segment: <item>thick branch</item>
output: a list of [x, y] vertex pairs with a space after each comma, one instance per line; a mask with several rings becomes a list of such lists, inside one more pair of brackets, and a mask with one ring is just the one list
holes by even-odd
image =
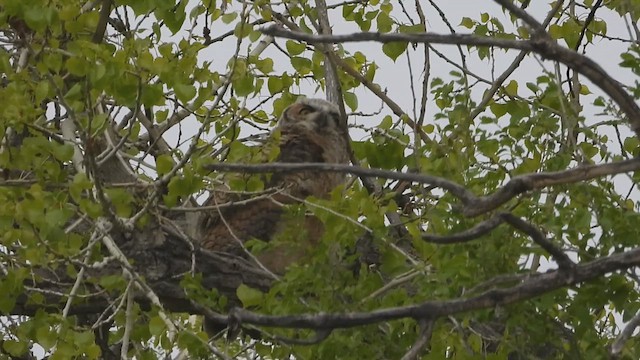
[[[148, 284], [159, 297], [165, 309], [176, 312], [203, 313], [220, 323], [250, 324], [260, 326], [291, 328], [302, 328], [322, 330], [353, 327], [404, 318], [425, 319], [433, 320], [442, 317], [475, 310], [510, 304], [537, 297], [548, 292], [595, 279], [612, 272], [640, 265], [640, 248], [604, 257], [587, 263], [577, 264], [570, 273], [560, 269], [541, 274], [534, 274], [512, 287], [499, 289], [492, 289], [471, 298], [439, 301], [430, 301], [408, 306], [382, 309], [370, 312], [354, 313], [310, 314], [279, 316], [264, 315], [242, 309], [235, 309], [227, 316], [204, 311], [189, 299], [180, 283], [181, 277], [191, 269], [193, 254], [196, 261], [195, 271], [202, 274], [202, 283], [205, 288], [217, 288], [221, 294], [234, 299], [236, 289], [241, 283], [265, 291], [271, 286], [271, 278], [244, 260], [222, 254], [197, 250], [193, 252], [179, 239], [169, 235], [155, 247], [144, 241], [123, 245], [122, 250], [132, 262], [140, 276], [144, 276]], [[34, 315], [40, 308], [58, 312], [65, 295], [57, 282], [49, 286], [59, 294], [46, 293], [46, 305], [29, 303], [27, 295], [19, 299], [12, 313], [16, 315]], [[101, 313], [109, 304], [103, 297], [84, 297], [71, 307], [69, 314]], [[149, 300], [143, 296], [137, 296], [136, 300], [144, 307], [149, 305]]]
[[341, 314], [335, 313], [303, 314], [299, 315], [279, 316], [262, 315], [243, 309], [236, 309], [231, 316], [238, 322], [262, 326], [289, 328], [328, 329], [347, 328], [404, 318], [427, 319], [436, 319], [440, 317], [476, 310], [514, 303], [537, 297], [543, 294], [565, 287], [592, 280], [611, 272], [636, 266], [640, 264], [640, 249], [634, 249], [623, 253], [616, 254], [583, 264], [577, 265], [571, 277], [567, 276], [566, 272], [562, 270], [556, 270], [534, 276], [518, 285], [504, 289], [493, 289], [472, 298], [441, 301], [429, 301], [419, 304], [408, 306], [383, 309], [370, 312]]
[[492, 46], [509, 49], [516, 49], [532, 51], [535, 50], [529, 41], [503, 39], [465, 34], [407, 33], [395, 33], [363, 32], [340, 35], [316, 35], [300, 32], [289, 31], [277, 26], [274, 25], [261, 29], [262, 33], [272, 36], [285, 38], [310, 43], [340, 43], [372, 41], [381, 43], [400, 42], [438, 44], [480, 46]]
[[462, 211], [464, 215], [472, 217], [494, 210], [516, 196], [525, 192], [556, 185], [567, 184], [590, 180], [606, 176], [640, 170], [640, 158], [636, 158], [617, 162], [595, 165], [582, 166], [562, 171], [554, 172], [529, 174], [516, 177], [492, 194], [482, 197], [478, 197], [462, 186], [451, 181], [440, 177], [422, 174], [398, 172], [379, 169], [370, 169], [354, 166], [338, 164], [316, 163], [280, 163], [258, 164], [243, 164], [221, 163], [207, 165], [207, 169], [212, 171], [258, 173], [307, 171], [312, 170], [348, 173], [360, 176], [374, 177], [428, 184], [447, 190], [464, 204]]

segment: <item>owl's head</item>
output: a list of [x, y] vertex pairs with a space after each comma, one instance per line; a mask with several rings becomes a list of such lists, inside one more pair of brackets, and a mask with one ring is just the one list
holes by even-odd
[[293, 104], [287, 107], [283, 112], [278, 123], [279, 128], [287, 127], [291, 126], [296, 127], [301, 127], [317, 133], [342, 133], [343, 125], [341, 125], [340, 114], [339, 108], [334, 104], [322, 99], [308, 98], [300, 98]]

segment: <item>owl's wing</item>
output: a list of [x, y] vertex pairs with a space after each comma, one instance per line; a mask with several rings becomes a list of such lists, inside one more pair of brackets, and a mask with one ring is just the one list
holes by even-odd
[[[202, 205], [202, 207], [217, 207], [223, 204], [227, 204], [231, 202], [236, 201], [238, 196], [230, 191], [229, 187], [225, 184], [224, 184], [211, 191], [208, 198], [206, 200]], [[197, 229], [198, 238], [202, 240], [205, 230], [217, 225], [220, 220], [220, 212], [215, 209], [205, 209], [207, 210], [201, 211], [196, 225]]]
[[267, 242], [275, 232], [282, 212], [281, 206], [267, 198], [260, 198], [253, 201], [249, 195], [242, 195], [225, 191], [213, 191], [204, 206], [217, 206], [219, 208], [203, 211], [198, 224], [200, 243], [203, 248], [215, 251], [225, 252], [239, 255], [243, 254], [242, 244], [249, 239], [256, 238]]

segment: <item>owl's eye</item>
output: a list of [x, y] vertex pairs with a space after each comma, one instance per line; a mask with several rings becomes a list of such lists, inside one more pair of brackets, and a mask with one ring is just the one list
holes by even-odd
[[311, 113], [314, 112], [315, 109], [313, 107], [305, 105], [304, 107], [303, 105], [299, 111], [299, 114], [302, 115], [306, 115]]

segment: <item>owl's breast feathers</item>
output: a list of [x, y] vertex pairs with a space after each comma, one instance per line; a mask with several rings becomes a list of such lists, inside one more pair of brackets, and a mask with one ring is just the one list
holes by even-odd
[[[332, 148], [342, 143], [325, 136], [321, 136], [307, 129], [283, 129], [281, 135], [280, 153], [275, 162], [292, 163], [342, 163], [346, 161], [337, 153], [345, 153], [345, 150]], [[343, 174], [318, 171], [302, 171], [304, 172], [273, 173], [271, 180], [268, 184], [268, 187], [283, 186], [287, 189], [287, 193], [294, 197], [303, 198], [309, 196], [324, 197], [334, 188], [343, 182]], [[278, 198], [287, 197], [283, 195]], [[293, 202], [289, 200], [284, 203]]]

